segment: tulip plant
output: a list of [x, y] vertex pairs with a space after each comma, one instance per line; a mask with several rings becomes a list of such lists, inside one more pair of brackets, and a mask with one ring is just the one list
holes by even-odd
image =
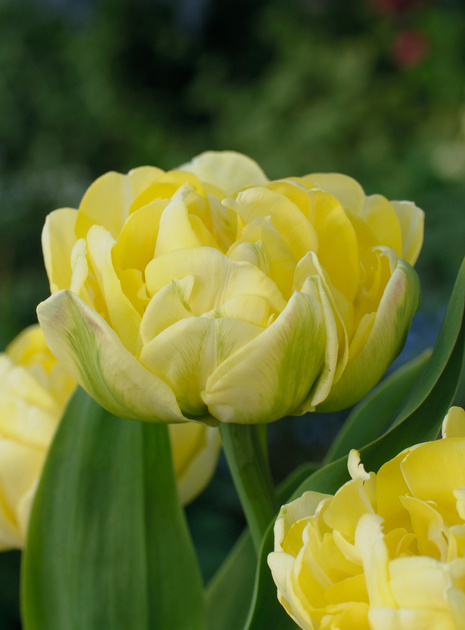
[[[78, 209], [62, 208], [47, 216], [41, 241], [52, 295], [38, 306], [39, 325], [23, 331], [0, 358], [0, 548], [24, 547], [22, 567], [22, 617], [25, 630], [216, 630], [367, 629], [462, 628], [465, 617], [465, 411], [450, 407], [459, 381], [465, 348], [465, 266], [460, 271], [435, 348], [378, 383], [402, 347], [419, 302], [419, 280], [413, 268], [422, 247], [424, 214], [414, 203], [365, 194], [358, 182], [344, 175], [319, 173], [270, 181], [252, 159], [234, 152], [207, 152], [172, 171], [142, 166], [125, 175], [109, 172], [90, 185]], [[209, 584], [204, 586], [182, 508], [204, 488], [214, 471], [221, 444], [249, 526]], [[266, 424], [292, 414], [345, 409], [357, 402], [320, 467], [303, 466], [276, 490], [268, 468]], [[445, 416], [442, 440], [434, 442]]]

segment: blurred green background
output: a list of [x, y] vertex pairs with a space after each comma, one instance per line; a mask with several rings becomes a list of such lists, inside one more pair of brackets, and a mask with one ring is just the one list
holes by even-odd
[[[367, 193], [379, 192], [392, 199], [412, 199], [426, 211], [425, 245], [417, 267], [422, 280], [423, 302], [401, 361], [411, 357], [434, 342], [453, 282], [465, 251], [465, 3], [456, 0], [44, 0], [40, 1], [3, 0], [0, 4], [0, 338], [2, 348], [25, 326], [35, 321], [35, 305], [49, 294], [41, 257], [40, 234], [45, 215], [56, 207], [76, 206], [89, 183], [108, 169], [124, 172], [143, 163], [171, 169], [207, 149], [234, 149], [254, 157], [271, 178], [321, 171], [340, 171], [358, 178]], [[223, 462], [211, 487], [187, 510], [207, 578], [242, 526], [240, 510]], [[306, 418], [275, 423], [270, 433], [271, 458], [277, 480], [302, 461], [320, 458], [342, 419], [331, 414], [322, 421]], [[18, 554], [11, 553], [0, 556], [0, 629], [19, 628], [17, 605]], [[462, 386], [457, 401], [465, 405], [465, 392]], [[212, 542], [220, 529], [224, 535], [220, 543]]]

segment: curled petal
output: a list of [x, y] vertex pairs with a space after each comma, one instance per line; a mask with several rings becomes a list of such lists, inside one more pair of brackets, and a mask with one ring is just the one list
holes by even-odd
[[370, 331], [364, 344], [358, 353], [350, 358], [339, 381], [333, 385], [328, 398], [316, 408], [320, 411], [330, 411], [347, 407], [363, 397], [379, 380], [388, 366], [398, 354], [403, 345], [412, 318], [418, 307], [420, 295], [418, 276], [406, 261], [399, 260], [396, 268], [387, 285], [377, 311]]
[[323, 366], [325, 347], [325, 334], [323, 318], [320, 304], [310, 296], [295, 291], [284, 310], [266, 330], [227, 359], [211, 374], [201, 395], [211, 414], [223, 422], [255, 423], [270, 422], [294, 411], [303, 400]]
[[156, 376], [144, 367], [123, 345], [115, 332], [96, 312], [72, 292], [64, 290], [53, 295], [38, 306], [38, 318], [50, 349], [66, 369], [85, 390], [102, 406], [115, 415], [140, 420], [156, 422], [182, 422], [186, 420], [181, 411], [172, 390]]

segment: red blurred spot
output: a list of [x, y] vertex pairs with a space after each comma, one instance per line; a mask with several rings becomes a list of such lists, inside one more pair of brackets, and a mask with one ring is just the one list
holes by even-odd
[[413, 67], [420, 63], [427, 55], [430, 47], [428, 39], [421, 31], [415, 30], [406, 30], [398, 35], [391, 48], [391, 53], [396, 62], [401, 66], [406, 67]]

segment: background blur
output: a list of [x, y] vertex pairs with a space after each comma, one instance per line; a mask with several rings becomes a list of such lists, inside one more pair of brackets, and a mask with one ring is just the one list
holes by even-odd
[[[255, 158], [271, 178], [321, 171], [340, 171], [356, 177], [368, 193], [380, 192], [391, 199], [412, 199], [426, 211], [425, 245], [418, 266], [423, 288], [423, 301], [401, 360], [410, 359], [435, 340], [448, 297], [465, 250], [465, 4], [459, 0], [41, 0], [0, 0], [0, 350], [23, 328], [35, 321], [35, 305], [49, 294], [41, 257], [40, 234], [45, 215], [56, 207], [76, 206], [89, 183], [108, 169], [124, 172], [143, 163], [171, 169], [207, 149], [235, 149]], [[223, 462], [211, 486], [187, 510], [205, 574], [208, 578], [242, 526], [240, 511]], [[342, 419], [332, 414], [316, 421], [314, 417], [274, 423], [270, 433], [272, 465], [279, 480], [301, 461], [320, 458]], [[19, 629], [17, 596], [19, 553], [0, 555], [0, 629]], [[465, 405], [463, 386], [457, 401]]]

